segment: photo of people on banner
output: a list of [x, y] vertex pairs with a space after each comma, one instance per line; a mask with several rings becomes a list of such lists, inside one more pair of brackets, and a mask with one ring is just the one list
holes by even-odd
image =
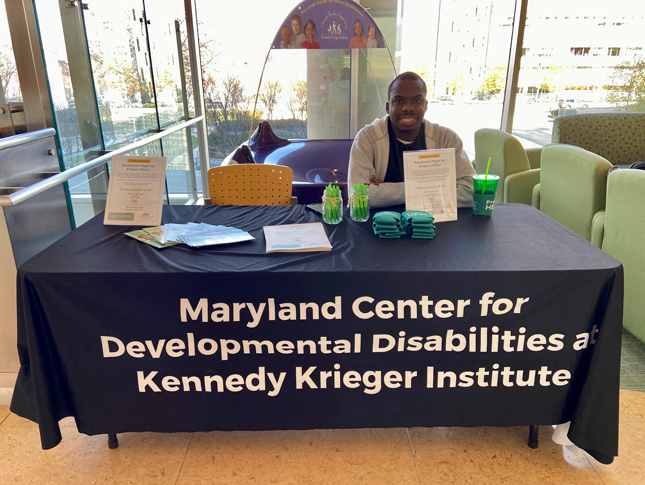
[[317, 4], [313, 1], [309, 5], [305, 2], [295, 8], [286, 18], [279, 29], [272, 45], [272, 49], [346, 49], [381, 48], [385, 47], [385, 41], [374, 20], [367, 11], [361, 10], [360, 6], [346, 3], [334, 3], [332, 8], [327, 4]]

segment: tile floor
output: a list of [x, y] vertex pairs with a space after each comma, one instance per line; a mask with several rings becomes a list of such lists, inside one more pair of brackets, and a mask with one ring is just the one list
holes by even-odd
[[10, 413], [9, 406], [0, 405], [0, 484], [83, 484], [182, 484], [259, 484], [335, 484], [483, 485], [487, 484], [592, 485], [645, 485], [645, 391], [645, 349], [645, 345], [624, 331], [621, 373], [619, 456], [611, 466], [602, 465], [584, 453], [563, 448], [551, 441], [552, 427], [540, 426], [540, 444], [537, 450], [527, 448], [528, 428], [438, 428], [231, 432], [161, 434], [157, 433], [127, 433], [119, 435], [119, 449], [109, 450], [106, 435], [90, 437], [78, 433], [72, 417], [61, 421], [63, 440], [56, 448], [46, 451], [41, 449], [37, 425]]
[[640, 341], [626, 330], [623, 329], [621, 363], [621, 370], [620, 385], [621, 389], [627, 389], [637, 391], [645, 391], [645, 344]]
[[0, 484], [263, 484], [421, 484], [425, 485], [498, 484], [528, 484], [643, 485], [645, 478], [645, 392], [621, 390], [620, 455], [611, 466], [602, 465], [584, 453], [578, 454], [551, 441], [552, 428], [540, 426], [540, 445], [536, 451], [526, 446], [528, 428], [439, 428], [234, 432], [160, 434], [156, 433], [127, 433], [119, 435], [120, 447], [109, 451], [106, 436], [88, 437], [77, 432], [73, 419], [67, 418], [62, 423], [63, 442], [48, 452], [41, 449], [37, 425], [10, 413], [8, 406], [0, 406]]

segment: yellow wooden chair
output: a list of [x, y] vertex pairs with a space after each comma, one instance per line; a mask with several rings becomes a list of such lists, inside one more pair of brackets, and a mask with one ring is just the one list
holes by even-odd
[[292, 195], [292, 185], [293, 173], [290, 167], [284, 166], [257, 164], [244, 164], [210, 168], [208, 172], [208, 177], [210, 200], [211, 205], [254, 205], [258, 206], [271, 205], [291, 205]]

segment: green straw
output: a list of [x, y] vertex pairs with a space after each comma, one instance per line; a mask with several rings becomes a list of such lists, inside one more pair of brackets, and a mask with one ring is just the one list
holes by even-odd
[[489, 157], [486, 171], [485, 176], [485, 180], [487, 180], [487, 176], [489, 171], [491, 160], [492, 157]]

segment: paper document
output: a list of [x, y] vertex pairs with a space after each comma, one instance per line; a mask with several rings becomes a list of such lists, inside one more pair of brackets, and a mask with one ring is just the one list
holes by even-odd
[[126, 235], [151, 245], [157, 248], [163, 248], [182, 243], [192, 247], [200, 247], [208, 245], [213, 245], [226, 244], [245, 241], [254, 240], [255, 238], [245, 231], [231, 227], [218, 225], [216, 226], [205, 223], [198, 223], [176, 224], [170, 223], [163, 226], [148, 228], [143, 228], [140, 230], [126, 233]]
[[160, 249], [172, 246], [178, 244], [178, 242], [166, 242], [163, 240], [164, 232], [163, 228], [159, 226], [155, 227], [149, 227], [127, 233], [124, 234], [128, 236]]
[[322, 223], [309, 223], [305, 224], [296, 224], [290, 225], [268, 226], [263, 227], [266, 243], [266, 252], [299, 252], [330, 251], [332, 247], [327, 237]]
[[433, 215], [434, 222], [439, 222], [457, 220], [457, 203], [455, 153], [455, 148], [413, 151], [404, 152], [405, 194], [407, 211], [416, 210], [428, 212]]
[[[227, 244], [252, 240], [256, 239], [247, 232], [235, 228], [224, 226], [213, 226], [206, 224], [199, 224], [199, 231], [195, 231], [188, 234], [178, 236], [179, 241], [193, 247], [199, 247], [209, 245]], [[203, 226], [211, 226], [208, 228]]]
[[112, 160], [106, 207], [105, 211], [104, 224], [109, 225], [156, 226], [161, 223], [166, 165], [166, 157], [131, 157], [115, 156]]

